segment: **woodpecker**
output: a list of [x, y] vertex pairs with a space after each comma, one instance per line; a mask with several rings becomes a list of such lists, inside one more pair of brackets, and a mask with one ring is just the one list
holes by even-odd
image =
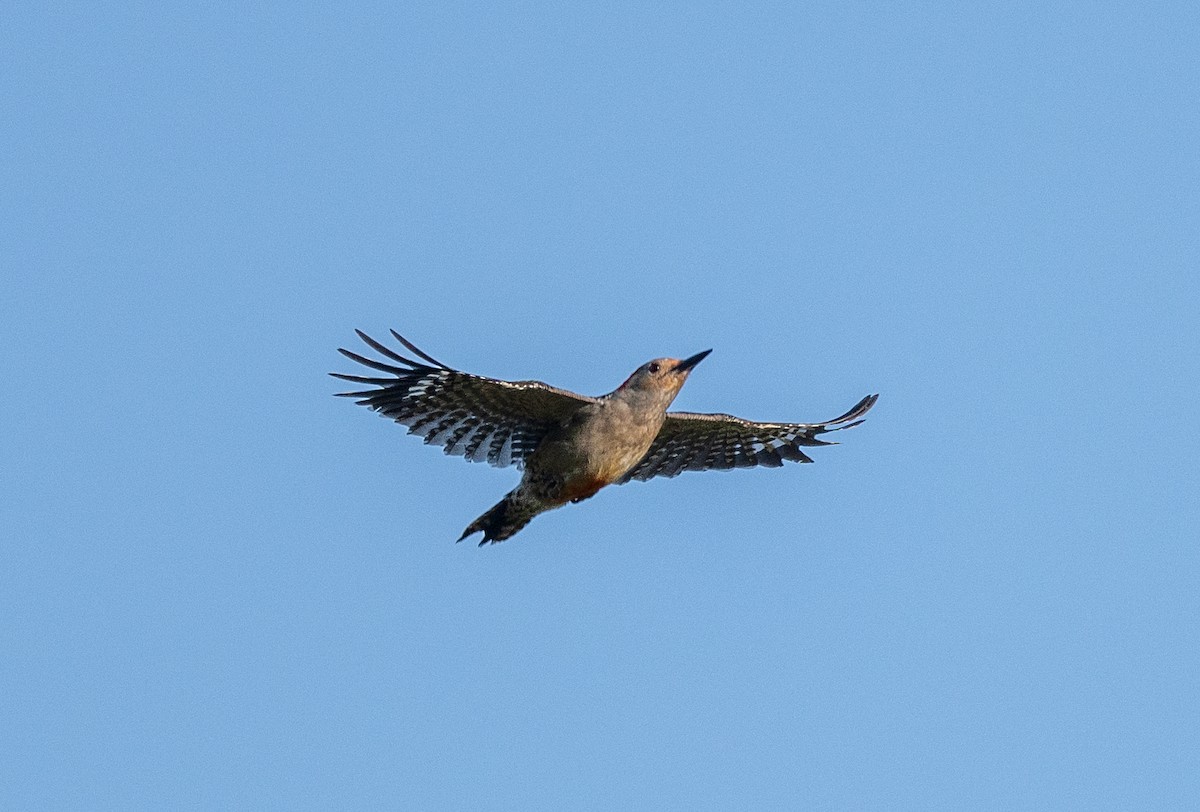
[[330, 373], [334, 378], [379, 388], [339, 393], [405, 426], [427, 444], [442, 446], [445, 453], [501, 467], [511, 465], [525, 469], [519, 485], [497, 504], [469, 524], [458, 541], [482, 531], [480, 546], [509, 539], [540, 513], [588, 499], [607, 485], [701, 470], [783, 466], [783, 461], [814, 462], [800, 448], [835, 444], [817, 436], [859, 425], [879, 396], [867, 395], [842, 416], [819, 423], [768, 423], [748, 421], [728, 414], [703, 414], [666, 411], [694, 369], [712, 350], [706, 350], [684, 359], [658, 358], [639, 366], [614, 392], [598, 397], [586, 396], [535, 381], [505, 381], [462, 372], [440, 363], [392, 329], [391, 335], [419, 360], [409, 359], [357, 329], [357, 336], [389, 362], [370, 359], [344, 348], [338, 351], [347, 358], [392, 377]]

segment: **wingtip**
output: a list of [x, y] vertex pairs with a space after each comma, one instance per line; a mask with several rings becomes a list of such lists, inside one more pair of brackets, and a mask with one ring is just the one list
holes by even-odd
[[417, 347], [410, 341], [393, 329], [389, 328], [390, 334], [407, 349], [415, 354], [424, 361], [444, 370], [448, 370], [451, 368], [437, 360]]
[[845, 429], [857, 424], [861, 419], [874, 405], [878, 398], [877, 394], [865, 396], [846, 412], [832, 420], [826, 421], [823, 425], [827, 427], [835, 427], [826, 430]]
[[876, 392], [876, 394], [870, 394], [862, 398], [856, 406], [852, 408], [849, 414], [854, 418], [859, 418], [866, 414], [871, 409], [872, 409], [878, 400], [879, 396]]

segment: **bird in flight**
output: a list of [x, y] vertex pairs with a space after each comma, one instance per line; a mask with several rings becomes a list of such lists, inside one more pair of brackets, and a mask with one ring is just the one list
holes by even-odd
[[749, 421], [730, 415], [666, 411], [697, 364], [712, 351], [706, 350], [684, 359], [660, 358], [643, 363], [614, 392], [598, 397], [585, 396], [536, 381], [505, 381], [462, 372], [440, 363], [393, 330], [391, 335], [418, 360], [409, 359], [357, 329], [362, 341], [387, 361], [375, 360], [341, 348], [340, 354], [388, 377], [330, 373], [333, 377], [375, 389], [339, 393], [405, 426], [427, 444], [442, 446], [446, 454], [503, 467], [511, 464], [524, 469], [520, 485], [467, 527], [458, 541], [482, 531], [482, 544], [507, 540], [540, 513], [590, 498], [606, 485], [675, 476], [683, 471], [782, 466], [784, 461], [813, 462], [801, 448], [834, 444], [818, 436], [858, 425], [879, 396], [867, 395], [842, 416], [820, 423], [770, 423]]

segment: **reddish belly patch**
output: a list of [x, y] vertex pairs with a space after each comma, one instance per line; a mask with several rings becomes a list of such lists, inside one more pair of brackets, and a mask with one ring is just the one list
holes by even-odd
[[565, 501], [578, 501], [592, 497], [602, 488], [611, 482], [601, 477], [582, 477], [565, 483], [562, 494]]

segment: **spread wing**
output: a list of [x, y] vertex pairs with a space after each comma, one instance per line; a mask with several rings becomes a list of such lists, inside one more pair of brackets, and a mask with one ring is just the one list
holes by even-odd
[[725, 414], [704, 414], [669, 412], [663, 425], [645, 457], [622, 478], [622, 483], [634, 479], [645, 481], [657, 476], [673, 477], [684, 471], [722, 470], [760, 466], [781, 467], [784, 461], [813, 462], [800, 447], [836, 444], [818, 439], [818, 435], [859, 425], [866, 413], [876, 402], [878, 395], [871, 395], [864, 398], [846, 413], [832, 420], [814, 424], [753, 422]]
[[494, 466], [521, 465], [549, 430], [594, 399], [534, 381], [510, 382], [459, 372], [433, 359], [393, 330], [391, 335], [421, 361], [410, 360], [356, 329], [358, 336], [370, 347], [394, 364], [370, 359], [345, 349], [338, 349], [345, 357], [393, 377], [377, 377], [330, 373], [335, 378], [379, 388], [339, 393], [409, 428], [409, 433], [423, 437], [426, 444], [442, 445], [446, 454], [460, 455], [474, 462], [486, 461]]

